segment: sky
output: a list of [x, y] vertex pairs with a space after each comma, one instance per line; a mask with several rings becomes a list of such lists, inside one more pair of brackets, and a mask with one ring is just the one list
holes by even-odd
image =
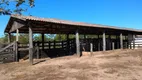
[[[30, 15], [39, 17], [50, 18], [55, 18], [64, 20], [68, 20], [78, 22], [85, 22], [90, 23], [107, 25], [121, 27], [137, 29], [142, 29], [142, 0], [35, 0], [35, 7], [33, 8], [29, 8], [28, 11], [23, 13], [23, 15]], [[0, 15], [0, 35], [1, 37], [4, 33], [4, 30], [8, 22], [9, 18], [9, 16], [4, 16]]]

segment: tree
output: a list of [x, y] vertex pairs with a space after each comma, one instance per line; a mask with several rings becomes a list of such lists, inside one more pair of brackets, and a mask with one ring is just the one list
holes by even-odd
[[30, 8], [34, 7], [34, 0], [1, 0], [0, 3], [0, 15], [9, 15], [13, 13], [21, 14], [22, 12], [27, 10], [29, 6], [30, 7], [32, 7]]
[[[44, 40], [45, 42], [48, 41], [53, 41], [55, 36], [54, 34], [45, 34], [44, 36]], [[40, 34], [35, 34], [34, 37], [34, 41], [42, 41], [42, 35]]]
[[[0, 36], [0, 44], [7, 43], [8, 43], [8, 34], [4, 34], [1, 38]], [[11, 42], [15, 41], [15, 36], [13, 35], [11, 35]]]
[[20, 34], [19, 38], [19, 42], [22, 43], [29, 43], [29, 35], [27, 34]]
[[54, 39], [54, 40], [59, 41], [66, 40], [66, 35], [64, 34], [56, 34], [56, 35]]

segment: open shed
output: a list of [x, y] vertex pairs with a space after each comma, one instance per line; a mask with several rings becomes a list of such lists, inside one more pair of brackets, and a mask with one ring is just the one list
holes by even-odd
[[[31, 64], [33, 64], [33, 57], [34, 53], [35, 45], [38, 46], [37, 51], [37, 56], [39, 59], [39, 49], [42, 49], [43, 51], [47, 49], [51, 49], [52, 42], [45, 42], [44, 39], [44, 35], [47, 34], [66, 34], [67, 36], [66, 46], [67, 54], [71, 53], [69, 52], [73, 52], [75, 53], [79, 56], [81, 56], [81, 52], [84, 50], [95, 51], [103, 51], [117, 49], [121, 49], [128, 48], [132, 49], [132, 47], [130, 44], [133, 40], [133, 49], [135, 48], [135, 44], [134, 41], [135, 35], [141, 35], [142, 33], [142, 31], [141, 30], [137, 30], [125, 28], [123, 28], [112, 26], [103, 25], [97, 24], [93, 24], [78, 22], [74, 22], [70, 21], [62, 20], [47, 18], [41, 18], [30, 16], [15, 15], [11, 15], [11, 16], [7, 25], [4, 32], [9, 34], [9, 43], [11, 43], [11, 39], [10, 37], [11, 33], [16, 33], [16, 42], [18, 42], [18, 37], [20, 33], [25, 33], [29, 34], [29, 45], [27, 49], [29, 52], [29, 59]], [[42, 34], [42, 42], [33, 42], [33, 34], [37, 34], [36, 33]], [[15, 43], [13, 50], [14, 51], [16, 51], [15, 58], [16, 61], [18, 61], [18, 52], [21, 49], [18, 47], [18, 43], [17, 46]], [[95, 39], [87, 39], [86, 35], [89, 35], [97, 35], [97, 38]], [[70, 34], [75, 35], [75, 39], [69, 39]], [[80, 35], [84, 35], [84, 39], [80, 39], [79, 36]], [[62, 48], [64, 48], [64, 44], [62, 40]], [[57, 42], [53, 42], [53, 45], [57, 44], [55, 43]], [[49, 47], [45, 49], [45, 45]], [[1, 52], [6, 50], [6, 47], [3, 51], [2, 49]], [[112, 39], [112, 36], [114, 37], [116, 38]], [[41, 45], [41, 46], [38, 45], [42, 44]], [[53, 50], [55, 48], [54, 46]], [[89, 49], [86, 48], [90, 47], [89, 48]]]

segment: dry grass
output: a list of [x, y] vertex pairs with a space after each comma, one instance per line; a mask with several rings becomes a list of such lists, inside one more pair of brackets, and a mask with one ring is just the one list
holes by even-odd
[[140, 49], [137, 50], [120, 50], [101, 52], [97, 52], [93, 53], [93, 56], [84, 56], [80, 58], [79, 58], [75, 56], [70, 56], [57, 58], [51, 59], [43, 59], [47, 61], [45, 61], [32, 66], [30, 65], [29, 65], [28, 61], [21, 61], [18, 63], [12, 63], [4, 64], [0, 64], [0, 80], [141, 80], [142, 78], [142, 50]]

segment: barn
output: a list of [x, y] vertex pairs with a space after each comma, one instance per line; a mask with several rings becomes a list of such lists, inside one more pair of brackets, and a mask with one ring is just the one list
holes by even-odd
[[[1, 60], [8, 60], [19, 61], [19, 55], [21, 55], [23, 50], [28, 52], [28, 57], [31, 64], [33, 64], [33, 58], [41, 58], [39, 57], [43, 55], [44, 52], [47, 56], [52, 57], [54, 57], [70, 55], [76, 54], [80, 57], [82, 55], [82, 51], [92, 51], [90, 52], [97, 51], [102, 51], [118, 49], [135, 49], [135, 47], [139, 48], [134, 44], [139, 40], [136, 38], [140, 38], [136, 35], [140, 35], [142, 34], [142, 30], [138, 30], [126, 28], [122, 28], [114, 26], [103, 25], [99, 24], [92, 24], [80, 22], [76, 22], [63, 20], [48, 18], [42, 18], [31, 16], [15, 15], [11, 15], [8, 23], [5, 29], [4, 33], [8, 33], [8, 40], [9, 44], [0, 50], [1, 57]], [[66, 40], [64, 41], [44, 41], [44, 35], [47, 34], [65, 34], [66, 36]], [[19, 40], [19, 34], [28, 34], [29, 36], [29, 42], [28, 44], [20, 43]], [[41, 34], [42, 36], [42, 41], [34, 41], [33, 38], [33, 34]], [[16, 34], [16, 41], [12, 42], [11, 41], [11, 36], [12, 32]], [[74, 38], [70, 38], [70, 34], [75, 36]], [[86, 36], [91, 34], [91, 37]], [[79, 36], [83, 36], [83, 38], [81, 37]], [[27, 46], [22, 46], [25, 45]]]

